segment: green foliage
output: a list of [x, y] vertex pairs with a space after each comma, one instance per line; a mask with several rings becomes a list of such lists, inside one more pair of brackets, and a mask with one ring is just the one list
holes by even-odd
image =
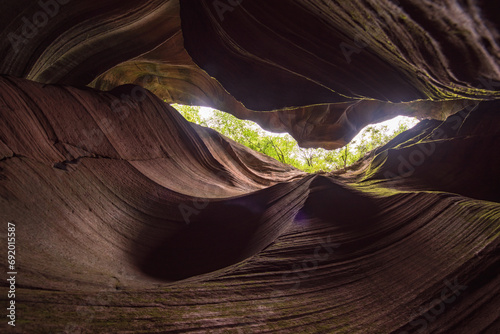
[[200, 107], [177, 105], [173, 105], [188, 121], [212, 128], [227, 137], [256, 151], [267, 155], [283, 163], [291, 165], [306, 172], [313, 173], [321, 171], [329, 171], [347, 167], [355, 162], [372, 150], [386, 143], [400, 133], [411, 127], [411, 122], [400, 122], [399, 128], [391, 133], [386, 125], [380, 128], [373, 126], [366, 127], [356, 140], [337, 150], [309, 149], [299, 147], [296, 141], [288, 134], [272, 134], [263, 130], [253, 122], [239, 119], [228, 113], [216, 110], [212, 110], [210, 117], [205, 118], [200, 115]]
[[190, 122], [205, 126], [207, 126], [203, 119], [201, 117], [199, 113], [200, 109], [200, 107], [194, 106], [183, 105], [173, 104], [172, 107], [173, 107], [179, 111], [184, 117], [184, 118]]
[[254, 123], [250, 121], [241, 120], [228, 113], [223, 112], [216, 110], [212, 110], [213, 116], [206, 121], [207, 126], [230, 138], [235, 141], [244, 145], [254, 150], [262, 153], [274, 158], [280, 162], [296, 166], [300, 164], [294, 153], [298, 146], [295, 140], [289, 134], [277, 135], [271, 135], [267, 133]]

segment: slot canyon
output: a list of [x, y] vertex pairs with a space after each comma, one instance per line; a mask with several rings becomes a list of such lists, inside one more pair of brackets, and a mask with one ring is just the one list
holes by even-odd
[[[3, 0], [0, 10], [0, 204], [2, 333], [449, 333], [453, 334], [500, 333], [500, 159], [497, 149], [500, 142], [500, 3], [488, 0], [91, 0]], [[257, 123], [269, 131], [290, 133], [302, 147], [332, 149], [344, 147], [366, 126], [401, 116], [417, 117], [421, 122], [346, 168], [309, 174], [252, 150], [208, 128], [188, 122], [170, 103], [214, 108]]]

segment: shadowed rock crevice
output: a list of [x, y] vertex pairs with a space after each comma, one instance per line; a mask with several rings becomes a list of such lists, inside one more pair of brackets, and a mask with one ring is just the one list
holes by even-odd
[[377, 150], [376, 154], [366, 172], [364, 181], [380, 180], [387, 188], [397, 184], [399, 189], [439, 191], [455, 193], [478, 199], [499, 202], [500, 198], [497, 189], [500, 179], [497, 169], [500, 164], [499, 156], [485, 154], [482, 148], [495, 147], [500, 141], [500, 134], [498, 129], [494, 124], [499, 121], [498, 116], [499, 102], [484, 102], [475, 107], [465, 109], [442, 122], [433, 121], [428, 123], [427, 128], [418, 126], [410, 130], [402, 136], [397, 137], [383, 147]]
[[[257, 253], [270, 244], [285, 231], [302, 205], [307, 195], [307, 185], [310, 181], [306, 179], [288, 184], [281, 184], [241, 197], [220, 201], [210, 201], [206, 199], [194, 199], [192, 204], [181, 203], [179, 207], [182, 213], [186, 225], [167, 238], [159, 240], [158, 245], [150, 247], [144, 256], [136, 259], [138, 266], [149, 275], [166, 280], [178, 280], [220, 269], [244, 260]], [[283, 208], [279, 215], [273, 214], [272, 208], [278, 206]], [[140, 235], [138, 239], [138, 245], [144, 238]]]

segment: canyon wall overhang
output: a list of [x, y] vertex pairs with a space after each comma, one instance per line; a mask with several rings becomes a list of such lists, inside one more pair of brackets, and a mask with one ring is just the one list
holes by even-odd
[[168, 102], [210, 106], [259, 123], [271, 131], [291, 133], [303, 147], [338, 148], [349, 142], [364, 126], [399, 115], [444, 119], [461, 108], [466, 99], [475, 101], [497, 99], [500, 78], [497, 15], [500, 11], [497, 6], [473, 1], [466, 4], [458, 1], [325, 1], [163, 1], [155, 0], [138, 3], [113, 1], [77, 3], [32, 1], [5, 3], [0, 36], [1, 73], [45, 83], [55, 83], [79, 86], [88, 85], [105, 91], [130, 82], [143, 86]]

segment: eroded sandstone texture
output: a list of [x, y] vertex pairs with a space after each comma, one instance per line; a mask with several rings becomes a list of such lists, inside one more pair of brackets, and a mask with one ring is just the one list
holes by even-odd
[[[23, 333], [114, 333], [118, 332], [225, 333], [500, 333], [500, 192], [500, 159], [495, 149], [500, 141], [499, 5], [486, 1], [368, 0], [360, 1], [302, 0], [61, 1], [3, 1], [0, 16], [0, 169], [1, 272], [7, 273], [7, 221], [16, 225], [16, 327], [0, 322], [1, 330]], [[260, 123], [265, 128], [292, 134], [303, 146], [333, 148], [347, 144], [365, 125], [400, 115], [415, 115], [425, 120], [345, 170], [309, 175], [252, 151], [210, 130], [185, 121], [167, 102], [211, 106]], [[10, 304], [9, 283], [3, 279], [0, 297], [3, 310]]]

